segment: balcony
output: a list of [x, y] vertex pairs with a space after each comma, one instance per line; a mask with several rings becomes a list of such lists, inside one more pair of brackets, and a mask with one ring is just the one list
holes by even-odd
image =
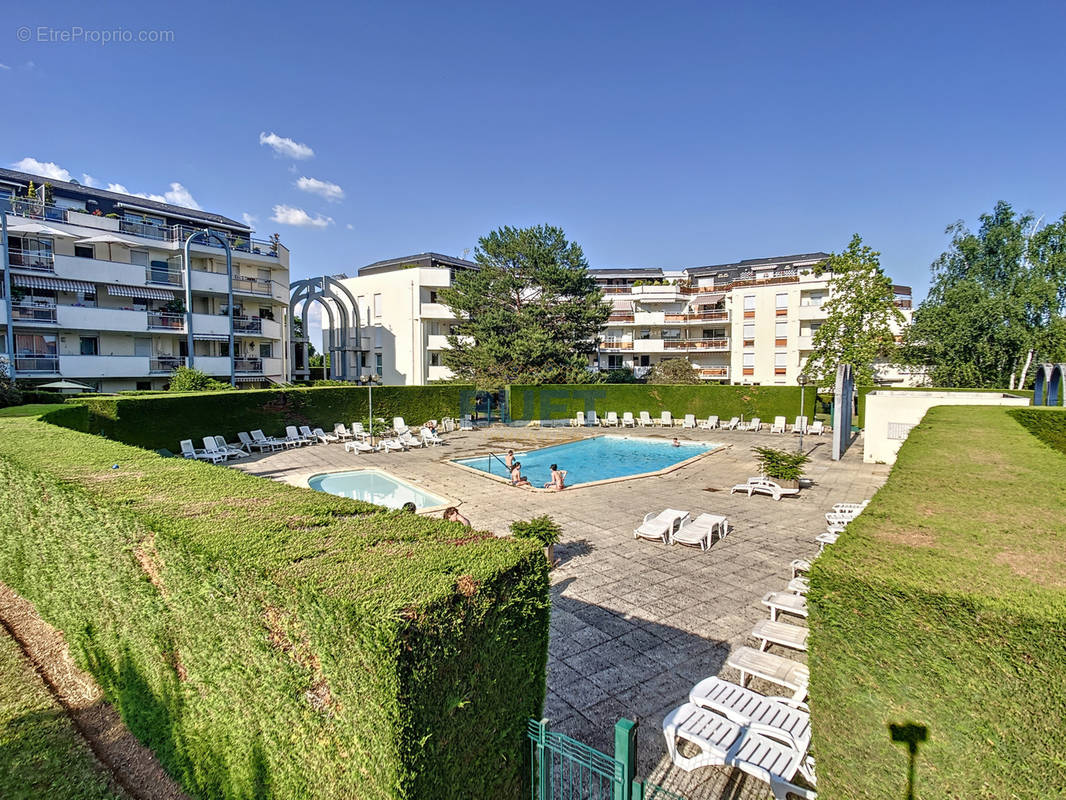
[[663, 339], [664, 350], [703, 351], [727, 351], [729, 348], [729, 338], [688, 338], [686, 339]]
[[823, 303], [801, 302], [797, 312], [797, 316], [799, 320], [820, 320], [825, 319], [827, 315], [822, 304]]
[[185, 329], [185, 315], [181, 313], [150, 311], [147, 314], [147, 328], [150, 330], [160, 330], [174, 332], [183, 332]]
[[222, 314], [221, 315], [201, 313], [193, 313], [192, 326], [194, 334], [212, 334], [220, 336], [228, 336], [230, 329], [230, 319], [228, 315]]
[[49, 273], [55, 273], [55, 255], [49, 251], [25, 250], [17, 248], [8, 248], [8, 262], [11, 267]]
[[261, 318], [255, 317], [238, 316], [233, 318], [233, 324], [234, 332], [238, 334], [251, 335], [261, 335], [263, 331], [263, 323]]
[[120, 331], [138, 333], [149, 331], [146, 312], [133, 310], [82, 305], [58, 305], [58, 323], [63, 329], [97, 331]]
[[40, 354], [31, 354], [27, 355], [16, 355], [14, 359], [14, 368], [17, 373], [39, 373], [56, 374], [59, 370], [59, 361], [58, 356], [54, 355]]
[[634, 342], [630, 340], [606, 339], [600, 344], [600, 350], [604, 352], [615, 351], [628, 351], [634, 349]]
[[64, 377], [81, 378], [123, 378], [147, 376], [149, 372], [149, 356], [115, 355], [61, 355], [60, 360], [60, 372]]
[[685, 291], [684, 287], [672, 285], [645, 285], [632, 287], [631, 292], [635, 300], [645, 303], [678, 302], [684, 300]]
[[721, 322], [725, 323], [729, 321], [729, 310], [714, 310], [716, 311], [698, 312], [692, 312], [680, 314], [664, 314], [664, 320], [667, 323]]
[[428, 334], [426, 340], [426, 349], [436, 351], [446, 349], [449, 347], [447, 339], [447, 336], [439, 334]]
[[635, 321], [635, 317], [633, 313], [613, 313], [608, 317], [607, 324], [617, 324], [632, 323]]
[[234, 364], [234, 369], [236, 373], [253, 374], [263, 374], [263, 359], [257, 358], [236, 358]]
[[448, 306], [440, 303], [436, 303], [422, 302], [420, 311], [423, 318], [438, 319], [455, 319], [455, 316]]
[[187, 360], [185, 357], [175, 356], [158, 356], [149, 360], [149, 372], [155, 374], [169, 374], [180, 367], [186, 366]]
[[259, 296], [272, 296], [272, 292], [273, 282], [254, 278], [243, 277], [234, 275], [233, 282], [233, 290], [235, 293], [248, 294]]
[[149, 284], [154, 284], [166, 286], [183, 287], [184, 283], [183, 271], [181, 265], [181, 258], [174, 258], [168, 259], [166, 268], [151, 266], [147, 267], [145, 271], [145, 282]]
[[719, 367], [703, 367], [699, 369], [699, 377], [704, 380], [729, 380], [730, 368], [727, 366], [721, 366]]
[[12, 312], [12, 318], [13, 322], [28, 323], [57, 324], [57, 307], [54, 305], [13, 305], [11, 310]]

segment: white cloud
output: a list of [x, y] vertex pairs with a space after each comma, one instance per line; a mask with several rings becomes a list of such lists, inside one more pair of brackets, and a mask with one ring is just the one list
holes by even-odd
[[308, 159], [314, 156], [313, 148], [305, 144], [296, 142], [289, 138], [281, 137], [271, 131], [270, 135], [262, 131], [259, 136], [259, 143], [271, 147], [277, 155], [298, 160]]
[[253, 228], [257, 225], [258, 221], [257, 217], [247, 212], [242, 212], [242, 220], [248, 227]]
[[99, 184], [97, 180], [92, 176], [86, 173], [82, 173], [82, 184], [83, 184], [89, 187], [97, 187]]
[[331, 202], [338, 202], [344, 199], [345, 193], [341, 186], [335, 183], [314, 178], [300, 177], [296, 182], [296, 187], [302, 191], [320, 196]]
[[116, 183], [108, 183], [107, 188], [108, 191], [124, 194], [132, 194], [124, 185]]
[[311, 227], [324, 228], [334, 223], [332, 218], [319, 215], [312, 216], [302, 209], [284, 205], [274, 205], [271, 221], [282, 224], [304, 227]]
[[71, 178], [70, 172], [53, 162], [43, 162], [31, 157], [26, 157], [11, 165], [14, 169], [39, 175], [56, 180], [69, 182]]
[[0, 70], [12, 70], [11, 66], [4, 64], [0, 63]]
[[354, 226], [350, 223], [347, 223], [349, 224], [346, 224], [346, 228], [349, 230], [354, 230]]
[[134, 192], [129, 191], [124, 185], [117, 183], [108, 183], [106, 190], [152, 200], [158, 202], [171, 204], [201, 211], [201, 206], [197, 203], [189, 191], [180, 182], [171, 182], [169, 191], [162, 195]]

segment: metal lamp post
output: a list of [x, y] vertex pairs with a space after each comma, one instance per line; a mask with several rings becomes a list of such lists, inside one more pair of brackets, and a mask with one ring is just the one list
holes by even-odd
[[372, 392], [373, 384], [382, 382], [380, 376], [372, 373], [365, 375], [359, 375], [359, 381], [368, 387], [369, 400], [368, 398], [369, 412], [369, 427], [370, 445], [373, 446], [373, 419]]
[[228, 288], [229, 345], [230, 379], [231, 386], [236, 386], [235, 369], [233, 303], [233, 277], [231, 248], [227, 240], [207, 228], [192, 232], [186, 239], [183, 250], [185, 271], [187, 346], [189, 367], [194, 367], [194, 347], [192, 298], [190, 245], [195, 238], [202, 236], [207, 244], [212, 239], [219, 242], [225, 250]]
[[[797, 382], [801, 389], [801, 397], [800, 416], [803, 417], [805, 410], [805, 387], [809, 380], [805, 374], [800, 374], [797, 379]], [[803, 447], [803, 435], [806, 428], [806, 423], [800, 429], [799, 436], [798, 451], [802, 453]]]

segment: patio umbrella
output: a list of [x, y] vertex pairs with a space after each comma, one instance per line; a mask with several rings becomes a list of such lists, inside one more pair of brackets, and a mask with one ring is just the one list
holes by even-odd
[[9, 226], [7, 232], [18, 234], [28, 234], [39, 235], [57, 238], [76, 238], [76, 235], [49, 226], [34, 222]]
[[119, 244], [128, 248], [140, 247], [138, 243], [117, 235], [108, 233], [94, 236], [87, 238], [75, 241], [75, 244], [86, 245], [93, 245], [99, 243], [107, 243], [109, 250], [109, 256], [108, 261], [112, 260], [112, 244]]
[[87, 385], [64, 379], [59, 380], [40, 385], [36, 388], [45, 389], [68, 390], [79, 391], [92, 391], [92, 387]]

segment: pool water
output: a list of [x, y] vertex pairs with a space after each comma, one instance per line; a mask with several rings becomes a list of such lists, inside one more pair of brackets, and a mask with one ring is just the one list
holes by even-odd
[[342, 497], [373, 503], [393, 509], [398, 509], [408, 502], [413, 502], [419, 510], [447, 505], [447, 500], [407, 483], [379, 470], [365, 469], [320, 474], [312, 477], [307, 481], [310, 488]]
[[[677, 448], [668, 440], [618, 436], [599, 436], [568, 443], [515, 453], [515, 459], [521, 462], [521, 471], [535, 487], [543, 487], [550, 479], [550, 464], [556, 463], [560, 470], [567, 470], [566, 483], [572, 485], [655, 472], [714, 449], [719, 445], [712, 443], [683, 442]], [[454, 462], [495, 475], [510, 478], [509, 473], [503, 462], [504, 453], [460, 459]]]

